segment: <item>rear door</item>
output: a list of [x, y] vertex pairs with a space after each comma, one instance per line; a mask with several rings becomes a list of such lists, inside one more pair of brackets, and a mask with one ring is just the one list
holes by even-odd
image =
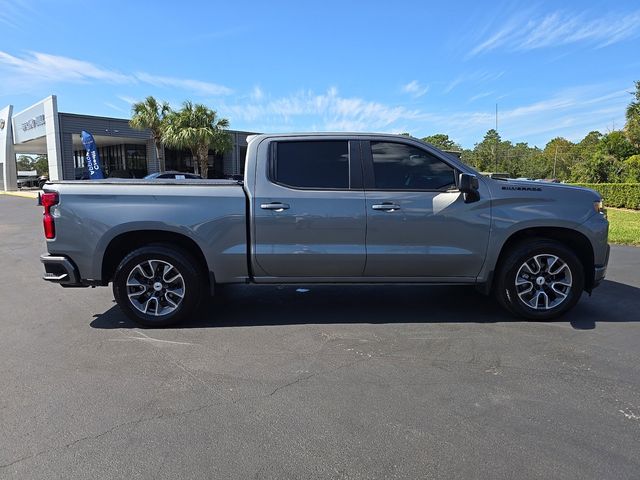
[[254, 273], [258, 281], [271, 277], [306, 278], [341, 278], [360, 277], [363, 273], [366, 258], [365, 248], [366, 217], [359, 143], [345, 137], [300, 139], [296, 136], [269, 141], [267, 153], [259, 155], [253, 201], [253, 253], [256, 269]]
[[367, 259], [365, 276], [378, 277], [428, 277], [434, 279], [459, 279], [463, 281], [477, 276], [483, 264], [487, 247], [490, 225], [490, 200], [487, 192], [482, 190], [480, 200], [473, 203], [465, 203], [461, 192], [457, 189], [456, 180], [459, 173], [453, 165], [424, 148], [410, 142], [383, 139], [362, 142], [364, 174], [368, 222], [367, 229]]

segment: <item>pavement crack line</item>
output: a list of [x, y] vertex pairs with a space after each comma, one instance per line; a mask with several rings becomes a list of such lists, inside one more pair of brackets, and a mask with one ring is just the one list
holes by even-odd
[[30, 455], [27, 455], [12, 461], [9, 463], [0, 465], [0, 469], [7, 468], [27, 460], [55, 451], [73, 447], [78, 444], [88, 440], [95, 440], [114, 432], [123, 427], [131, 426], [134, 427], [142, 423], [146, 423], [156, 420], [177, 417], [194, 413], [219, 404], [217, 401], [216, 403], [206, 404], [187, 410], [167, 413], [165, 412], [149, 417], [142, 417], [135, 420], [120, 423], [104, 431], [97, 434], [81, 437], [63, 445], [50, 447]]
[[302, 381], [307, 380], [313, 377], [326, 372], [317, 372], [303, 377], [299, 377], [299, 378], [286, 384], [280, 386], [274, 389], [268, 396], [272, 396], [273, 395], [280, 390], [286, 388]]
[[72, 441], [66, 444], [59, 446], [49, 447], [34, 454], [25, 456], [6, 464], [0, 465], [0, 469], [9, 467], [19, 463], [48, 453], [54, 451], [66, 448], [69, 448], [83, 441], [96, 439], [108, 434], [124, 426], [138, 424], [145, 419], [141, 418], [136, 420], [121, 423], [114, 426], [107, 430], [95, 435], [89, 435]]
[[273, 396], [276, 392], [312, 378], [316, 376], [325, 374], [332, 373], [339, 370], [351, 367], [357, 364], [362, 363], [374, 357], [365, 357], [339, 366], [331, 369], [320, 371], [304, 376], [280, 386], [274, 389], [271, 393], [265, 396]]

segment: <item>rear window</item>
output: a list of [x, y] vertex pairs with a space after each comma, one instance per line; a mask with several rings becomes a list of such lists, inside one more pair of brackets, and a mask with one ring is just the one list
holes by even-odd
[[290, 142], [277, 142], [275, 149], [275, 153], [272, 157], [271, 172], [270, 177], [277, 183], [296, 188], [335, 189], [349, 189], [349, 152], [348, 141], [292, 141]]

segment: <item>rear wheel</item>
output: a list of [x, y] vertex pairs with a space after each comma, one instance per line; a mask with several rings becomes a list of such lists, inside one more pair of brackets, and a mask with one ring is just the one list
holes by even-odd
[[137, 323], [147, 326], [164, 326], [177, 323], [191, 316], [197, 308], [200, 302], [204, 285], [203, 276], [194, 259], [184, 251], [165, 245], [158, 244], [138, 248], [126, 256], [117, 267], [113, 282], [113, 290], [116, 301], [127, 316]]
[[509, 251], [499, 266], [496, 278], [495, 294], [500, 304], [517, 315], [525, 318], [543, 320], [554, 318], [571, 309], [579, 300], [584, 288], [584, 269], [578, 257], [560, 242], [544, 239], [532, 239], [518, 244]]

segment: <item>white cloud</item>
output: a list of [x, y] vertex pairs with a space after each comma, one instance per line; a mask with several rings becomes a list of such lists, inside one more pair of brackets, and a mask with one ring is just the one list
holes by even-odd
[[[394, 128], [398, 122], [428, 118], [428, 114], [400, 106], [391, 106], [355, 97], [342, 97], [336, 88], [330, 88], [324, 93], [317, 94], [311, 91], [303, 91], [287, 96], [271, 99], [264, 97], [261, 101], [245, 102], [238, 104], [222, 104], [219, 109], [225, 116], [229, 116], [233, 122], [245, 122], [264, 125], [277, 125], [279, 130], [310, 130], [332, 130], [336, 131], [355, 130], [381, 130], [388, 131]], [[272, 127], [264, 129], [274, 131]]]
[[[503, 138], [515, 141], [524, 141], [542, 146], [548, 141], [546, 134], [557, 136], [565, 136], [572, 140], [581, 138], [592, 130], [606, 131], [612, 120], [619, 121], [624, 118], [624, 112], [629, 95], [625, 90], [602, 86], [580, 86], [559, 91], [550, 97], [525, 104], [499, 110], [499, 131]], [[438, 125], [454, 138], [460, 138], [463, 144], [469, 146], [469, 139], [473, 142], [479, 141], [487, 130], [495, 126], [495, 111], [468, 111], [443, 115]]]
[[144, 72], [133, 74], [127, 74], [104, 68], [89, 62], [62, 56], [52, 55], [39, 52], [30, 52], [29, 56], [18, 57], [0, 50], [0, 69], [8, 71], [4, 75], [5, 82], [9, 78], [12, 85], [38, 85], [44, 83], [87, 83], [93, 81], [115, 84], [132, 84], [143, 83], [163, 88], [175, 88], [201, 96], [217, 96], [228, 95], [234, 92], [230, 88], [214, 83], [191, 79], [157, 76]]
[[263, 91], [259, 86], [255, 86], [252, 91], [250, 95], [250, 98], [257, 101], [262, 100], [264, 96], [264, 92]]
[[[301, 91], [294, 94], [272, 99], [266, 94], [261, 100], [219, 105], [221, 115], [228, 117], [236, 128], [246, 128], [253, 131], [273, 132], [282, 131], [366, 131], [399, 132], [409, 131], [418, 136], [423, 136], [435, 133], [445, 133], [468, 147], [481, 140], [485, 133], [495, 125], [495, 110], [429, 111], [386, 104], [356, 97], [341, 96], [336, 88], [330, 88], [325, 92]], [[508, 108], [501, 108], [499, 112], [499, 130], [503, 138], [515, 141], [524, 141], [542, 146], [553, 136], [566, 136], [573, 140], [581, 138], [591, 130], [605, 131], [614, 119], [617, 123], [623, 115], [629, 95], [624, 89], [616, 89], [604, 86], [583, 86], [559, 91], [549, 97]]]
[[[429, 111], [422, 109], [411, 109], [355, 97], [343, 97], [335, 87], [324, 92], [302, 91], [275, 99], [265, 94], [261, 100], [246, 101], [246, 97], [234, 103], [219, 105], [219, 112], [230, 119], [233, 127], [266, 132], [289, 131], [355, 131], [410, 132], [417, 136], [424, 136], [435, 133], [445, 133], [468, 147], [481, 140], [486, 131], [495, 126], [495, 112], [492, 108], [487, 110]], [[629, 94], [623, 89], [615, 89], [605, 85], [576, 87], [559, 91], [548, 97], [508, 108], [501, 108], [499, 112], [499, 130], [503, 138], [514, 141], [524, 141], [542, 146], [548, 141], [546, 135], [575, 137], [575, 132], [582, 130], [582, 136], [594, 129], [605, 131], [614, 118], [617, 123], [623, 115]]]
[[130, 111], [116, 105], [110, 102], [104, 102], [105, 105], [110, 108], [121, 113], [128, 115], [130, 115]]
[[504, 25], [495, 33], [476, 46], [469, 52], [468, 57], [484, 53], [501, 48], [508, 51], [523, 51], [564, 45], [582, 42], [598, 47], [604, 47], [625, 40], [636, 37], [640, 35], [640, 10], [625, 14], [611, 13], [595, 18], [588, 18], [585, 13], [565, 12], [558, 11], [536, 17], [532, 15], [521, 15], [508, 19]]
[[35, 79], [64, 82], [75, 82], [93, 80], [98, 80], [110, 83], [129, 83], [133, 81], [129, 76], [113, 71], [101, 68], [91, 63], [66, 57], [53, 55], [37, 52], [31, 52], [32, 57], [20, 58], [0, 50], [0, 64], [8, 67], [16, 73]]
[[118, 98], [124, 102], [129, 104], [130, 105], [131, 105], [140, 101], [132, 97], [124, 95], [117, 95], [117, 99]]
[[430, 87], [429, 85], [422, 85], [416, 80], [414, 80], [402, 86], [402, 91], [409, 94], [414, 98], [418, 98], [423, 96], [429, 91]]
[[205, 96], [218, 96], [231, 94], [233, 90], [225, 86], [213, 83], [197, 80], [177, 78], [172, 77], [156, 76], [143, 72], [135, 73], [135, 78], [140, 81], [158, 87], [174, 87], [182, 90], [189, 91]]
[[28, 1], [22, 0], [13, 0], [0, 2], [0, 23], [10, 28], [17, 29], [22, 28], [24, 24], [38, 15], [38, 13], [34, 7]]
[[473, 102], [480, 99], [485, 98], [494, 94], [493, 90], [489, 92], [483, 92], [475, 95], [469, 98], [469, 103]]
[[490, 72], [482, 70], [460, 75], [448, 83], [442, 92], [446, 94], [451, 92], [455, 88], [463, 83], [467, 82], [472, 83], [477, 85], [497, 80], [504, 75], [505, 71], [495, 72]]
[[463, 78], [462, 77], [458, 77], [448, 83], [443, 91], [445, 93], [449, 93], [456, 87], [463, 82]]

